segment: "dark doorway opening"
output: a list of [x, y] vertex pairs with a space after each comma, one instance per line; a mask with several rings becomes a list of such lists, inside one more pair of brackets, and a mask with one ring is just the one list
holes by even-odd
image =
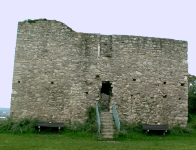
[[109, 111], [109, 108], [110, 98], [112, 95], [112, 86], [111, 88], [112, 83], [109, 82], [111, 81], [102, 81], [102, 87], [100, 91], [101, 97], [100, 102], [101, 110], [104, 111]]

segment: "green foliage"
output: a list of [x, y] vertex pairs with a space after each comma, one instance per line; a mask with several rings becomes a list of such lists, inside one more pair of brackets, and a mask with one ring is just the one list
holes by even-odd
[[0, 120], [0, 132], [7, 132], [22, 133], [35, 132], [35, 125], [37, 120], [35, 119], [32, 120], [27, 118], [21, 120], [17, 122], [15, 122], [9, 117], [7, 117], [7, 120]]
[[43, 20], [48, 20], [45, 18], [43, 19], [37, 19], [33, 20], [29, 19], [22, 21], [24, 22], [35, 23], [36, 21]]
[[188, 94], [188, 108], [189, 114], [196, 114], [196, 93], [190, 92]]
[[132, 132], [142, 133], [143, 131], [142, 125], [144, 124], [138, 123], [139, 124], [133, 123], [134, 124], [129, 124], [125, 121], [120, 121], [121, 125], [121, 131], [126, 131], [128, 133], [134, 133]]
[[188, 94], [188, 108], [189, 114], [196, 114], [196, 76], [192, 75], [189, 75], [188, 78], [189, 85]]
[[[121, 123], [121, 129], [120, 131], [116, 131], [115, 136], [114, 134], [114, 139], [118, 140], [134, 138], [137, 136], [139, 138], [145, 134], [145, 132], [143, 130], [143, 124], [139, 123], [140, 124], [132, 123], [134, 124], [129, 124], [125, 121], [120, 121]], [[168, 134], [169, 133], [172, 135], [178, 135], [193, 134], [194, 132], [194, 127], [196, 130], [196, 115], [189, 115], [189, 125], [186, 127], [180, 127], [180, 125], [178, 125], [168, 130]], [[148, 136], [153, 135], [161, 135], [164, 133], [162, 132], [156, 131], [157, 132], [153, 132], [146, 135]]]
[[10, 117], [7, 117], [7, 120], [0, 120], [0, 132], [6, 131], [10, 131], [11, 127], [12, 129], [13, 122]]
[[188, 117], [188, 122], [193, 129], [196, 129], [196, 114], [189, 114]]
[[96, 111], [95, 107], [91, 107], [93, 106], [89, 107], [88, 106], [86, 114], [87, 118], [86, 122], [83, 124], [79, 122], [74, 122], [76, 123], [71, 124], [69, 128], [67, 128], [67, 131], [76, 132], [89, 132], [96, 133], [98, 130], [98, 126], [96, 120]]
[[85, 129], [85, 125], [79, 122], [78, 122], [71, 124], [69, 129], [71, 130], [69, 131], [76, 132], [82, 132], [83, 131], [84, 133]]
[[73, 29], [67, 26], [67, 30], [68, 29], [71, 31], [75, 31]]
[[135, 124], [137, 123], [129, 124], [125, 121], [122, 121], [121, 119], [120, 124], [120, 132], [119, 130], [118, 132], [116, 128], [116, 132], [114, 135], [114, 139], [118, 139], [118, 140], [122, 139], [126, 139], [132, 137], [134, 135], [140, 134], [144, 134], [143, 130], [142, 125], [141, 123]]
[[87, 110], [86, 114], [88, 118], [87, 117], [86, 123], [88, 123], [92, 124], [96, 122], [96, 108], [91, 106], [87, 108]]
[[180, 125], [178, 125], [174, 127], [170, 129], [169, 128], [169, 133], [174, 134], [172, 135], [185, 134], [190, 134], [194, 132], [192, 128], [188, 127], [180, 127]]
[[86, 111], [87, 119], [85, 124], [85, 128], [87, 132], [92, 132], [96, 133], [98, 130], [98, 125], [96, 119], [96, 108], [91, 106], [87, 108], [87, 113]]
[[[7, 120], [0, 120], [0, 132], [6, 132], [23, 133], [31, 133], [36, 132], [35, 127], [37, 119], [32, 120], [27, 118], [20, 120], [16, 122], [15, 122], [9, 117], [8, 116]], [[69, 127], [64, 127], [63, 130], [60, 130], [60, 133], [65, 132], [70, 132], [68, 131], [75, 132], [88, 132], [97, 133], [98, 129], [98, 126], [96, 120], [96, 109], [93, 107], [89, 107], [86, 112], [87, 118], [86, 122], [83, 124], [79, 122], [77, 122], [72, 124], [71, 123]], [[42, 133], [55, 133], [58, 131], [53, 128], [48, 128], [44, 130], [41, 130]]]
[[52, 135], [44, 134], [36, 134], [32, 133], [22, 134], [0, 133], [0, 149], [3, 150], [7, 149], [12, 150], [19, 150], [36, 149], [51, 150], [62, 149], [73, 150], [73, 149], [77, 150], [81, 149], [92, 150], [100, 149], [101, 150], [112, 150], [116, 149], [133, 150], [179, 150], [185, 149], [194, 150], [196, 145], [195, 142], [196, 135], [186, 135], [156, 136], [148, 136], [144, 134], [140, 135], [141, 134], [136, 134], [129, 139], [118, 141], [97, 141], [97, 139], [89, 136], [91, 134], [82, 132], [83, 133], [73, 132], [68, 132], [64, 134], [56, 134]]

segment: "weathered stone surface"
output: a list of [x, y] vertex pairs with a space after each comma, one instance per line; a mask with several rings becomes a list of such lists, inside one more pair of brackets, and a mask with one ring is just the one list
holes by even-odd
[[86, 118], [85, 114], [87, 107], [95, 105], [95, 100], [100, 101], [101, 97], [100, 90], [102, 87], [102, 81], [109, 81], [112, 85], [112, 96], [110, 97], [109, 110], [112, 113], [112, 103], [115, 102], [118, 113], [121, 120], [126, 120], [130, 123], [139, 122], [150, 124], [166, 124], [173, 126], [179, 123], [183, 126], [186, 126], [188, 117], [188, 84], [187, 77], [188, 73], [187, 54], [187, 42], [170, 39], [166, 39], [123, 35], [105, 35], [73, 32], [67, 25], [60, 22], [52, 20], [39, 20], [34, 23], [20, 22], [18, 24], [15, 58], [11, 105], [11, 117], [18, 119], [25, 117], [38, 117], [39, 120], [72, 122], [79, 121], [84, 122]]

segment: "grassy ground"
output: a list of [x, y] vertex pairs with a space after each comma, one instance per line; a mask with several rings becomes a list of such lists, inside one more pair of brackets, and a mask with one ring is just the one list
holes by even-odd
[[[9, 118], [4, 121], [0, 121], [0, 150], [59, 150], [63, 149], [74, 150], [82, 149], [87, 150], [99, 149], [114, 150], [127, 150], [131, 149], [136, 150], [174, 150], [179, 150], [183, 149], [196, 150], [196, 115], [189, 115], [189, 120], [187, 128], [181, 128], [177, 126], [171, 129], [165, 136], [161, 135], [149, 134], [145, 134], [142, 129], [142, 125], [128, 125], [125, 123], [121, 122], [121, 132], [118, 133], [112, 141], [107, 141], [96, 135], [97, 128], [92, 120], [96, 119], [92, 119], [88, 120], [84, 126], [81, 124], [72, 124], [70, 128], [65, 128], [60, 132], [53, 130], [42, 130], [40, 134], [35, 128], [35, 121], [30, 121], [27, 119], [22, 120], [16, 123], [15, 123]], [[89, 118], [94, 118], [93, 111], [90, 109]]]
[[156, 149], [165, 150], [170, 149], [174, 150], [187, 149], [196, 149], [196, 133], [190, 134], [176, 135], [166, 134], [165, 136], [161, 135], [148, 135], [136, 133], [128, 135], [131, 137], [123, 140], [119, 139], [116, 141], [98, 141], [94, 136], [94, 138], [87, 133], [80, 133], [68, 132], [63, 134], [46, 134], [30, 133], [22, 134], [16, 133], [18, 134], [10, 133], [0, 133], [0, 150], [21, 150], [26, 149], [31, 150], [47, 150], [76, 149], [83, 149], [87, 150], [98, 149], [116, 150], [123, 149], [138, 149], [136, 150], [142, 149], [151, 150]]

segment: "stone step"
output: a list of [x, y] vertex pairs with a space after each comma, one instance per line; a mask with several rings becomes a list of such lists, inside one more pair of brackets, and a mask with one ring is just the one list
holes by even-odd
[[101, 121], [102, 125], [107, 126], [113, 126], [115, 124], [112, 122], [102, 122]]
[[101, 113], [101, 116], [113, 116], [113, 114], [107, 113], [103, 113], [105, 114]]
[[103, 127], [108, 129], [109, 128], [114, 128], [114, 125], [112, 124], [107, 124], [109, 123], [106, 124], [102, 123]]
[[100, 119], [103, 126], [103, 129], [101, 129], [101, 133], [103, 136], [103, 138], [113, 138], [114, 132], [115, 131], [114, 126], [113, 115], [111, 113], [107, 112], [101, 112]]
[[100, 119], [108, 120], [109, 118], [109, 120], [113, 120], [113, 117], [100, 117]]
[[107, 119], [101, 119], [101, 122], [110, 123], [114, 123], [114, 121], [110, 119], [105, 120]]
[[112, 117], [114, 115], [110, 114], [101, 114], [101, 117]]
[[108, 126], [104, 126], [103, 124], [103, 129], [116, 129], [112, 126], [114, 125]]
[[101, 112], [101, 114], [111, 114], [113, 113], [107, 112]]
[[106, 122], [102, 120], [101, 119], [101, 123], [107, 125], [113, 125], [115, 123], [112, 121], [106, 121]]
[[113, 128], [109, 128], [107, 129], [105, 128], [100, 131], [103, 133], [114, 133], [115, 129]]
[[107, 118], [112, 119], [114, 118], [111, 116], [102, 116], [99, 118], [104, 119], [109, 119]]
[[106, 112], [108, 113], [101, 113], [101, 115], [105, 115], [108, 116], [106, 115], [112, 116], [114, 114], [110, 113]]
[[102, 133], [103, 137], [106, 136], [114, 137], [112, 136], [115, 134], [112, 133]]
[[114, 127], [112, 126], [104, 126], [103, 130], [106, 129], [114, 129]]
[[107, 139], [111, 138], [112, 140], [113, 136], [109, 136], [105, 135], [107, 136], [103, 136], [103, 138], [107, 138]]

